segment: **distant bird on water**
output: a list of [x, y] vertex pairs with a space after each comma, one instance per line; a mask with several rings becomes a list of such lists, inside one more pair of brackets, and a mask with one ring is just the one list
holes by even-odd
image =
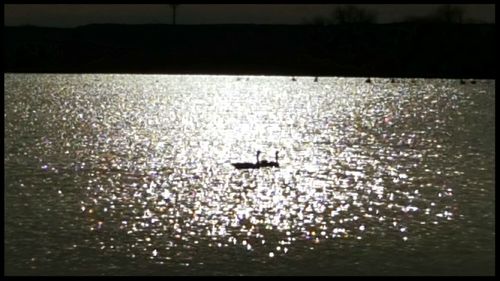
[[275, 162], [268, 162], [267, 160], [263, 160], [259, 162], [259, 167], [279, 167], [278, 159], [278, 155], [279, 153], [277, 150], [275, 153]]
[[369, 78], [368, 77], [365, 81], [365, 83], [371, 83], [371, 79]]
[[249, 162], [235, 163], [230, 164], [232, 165], [237, 169], [254, 169], [259, 168], [259, 156], [261, 153], [261, 151], [257, 151], [257, 152], [256, 156], [257, 160], [255, 164]]
[[258, 169], [262, 167], [279, 167], [278, 158], [278, 151], [276, 151], [275, 155], [276, 161], [274, 162], [265, 160], [261, 161], [259, 160], [259, 156], [261, 153], [261, 151], [257, 151], [256, 157], [257, 159], [256, 163], [245, 162], [241, 163], [231, 163], [231, 165], [235, 167], [237, 169]]

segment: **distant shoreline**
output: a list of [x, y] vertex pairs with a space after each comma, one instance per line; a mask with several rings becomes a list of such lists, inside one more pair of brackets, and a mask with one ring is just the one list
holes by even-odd
[[451, 25], [413, 24], [400, 24], [323, 26], [306, 25], [302, 26], [278, 25], [198, 25], [181, 26], [163, 25], [92, 25], [74, 28], [22, 27], [5, 27], [4, 60], [4, 72], [15, 73], [90, 73], [250, 75], [315, 76], [413, 78], [495, 79], [495, 24], [471, 24]]
[[424, 77], [420, 76], [385, 76], [369, 75], [365, 76], [355, 75], [311, 75], [307, 74], [303, 75], [291, 74], [263, 73], [211, 73], [205, 72], [201, 73], [193, 72], [174, 72], [170, 73], [162, 72], [163, 73], [155, 72], [146, 73], [142, 72], [45, 72], [41, 71], [35, 72], [34, 71], [28, 72], [17, 71], [19, 72], [10, 71], [8, 72], [4, 71], [4, 74], [37, 74], [60, 75], [80, 75], [93, 74], [100, 75], [98, 74], [107, 75], [191, 75], [195, 76], [197, 75], [201, 76], [205, 75], [224, 76], [232, 76], [236, 77], [243, 76], [266, 76], [289, 77], [307, 77], [316, 78], [314, 77], [323, 78], [333, 77], [348, 78], [364, 78], [362, 79], [370, 78], [371, 80], [382, 79], [445, 79], [464, 80], [467, 84], [467, 80], [497, 80], [493, 77], [488, 78], [484, 77], [446, 77], [442, 76], [438, 77], [432, 77], [428, 76]]

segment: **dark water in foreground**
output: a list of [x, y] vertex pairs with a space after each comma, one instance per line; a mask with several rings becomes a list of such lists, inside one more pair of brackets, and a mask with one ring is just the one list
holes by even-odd
[[[322, 78], [316, 83], [309, 77], [298, 77], [296, 83], [285, 77], [94, 75], [39, 75], [5, 74], [5, 274], [10, 275], [60, 274], [139, 275], [441, 275], [494, 275], [495, 219], [494, 161], [495, 157], [495, 80], [462, 85], [455, 80], [403, 80], [393, 84], [381, 78], [368, 85], [363, 79]], [[275, 150], [280, 152], [280, 167], [246, 171], [234, 170], [230, 162], [254, 161], [257, 149], [263, 151], [261, 158], [273, 160]]]

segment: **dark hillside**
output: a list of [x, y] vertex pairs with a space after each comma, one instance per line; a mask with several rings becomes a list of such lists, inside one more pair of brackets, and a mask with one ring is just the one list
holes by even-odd
[[70, 29], [31, 27], [5, 27], [4, 60], [4, 72], [107, 73], [174, 73], [241, 74], [310, 75], [355, 76], [481, 78], [494, 78], [494, 25], [474, 24], [449, 25], [407, 24], [367, 25], [298, 26], [280, 25], [210, 25], [188, 26], [154, 25], [91, 25]]

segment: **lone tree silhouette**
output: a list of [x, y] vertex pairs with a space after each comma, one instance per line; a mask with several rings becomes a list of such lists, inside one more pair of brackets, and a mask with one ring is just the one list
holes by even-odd
[[332, 24], [353, 24], [362, 23], [366, 24], [371, 23], [375, 23], [377, 17], [375, 13], [371, 11], [364, 9], [358, 7], [353, 5], [346, 5], [335, 9], [332, 14]]
[[172, 24], [175, 25], [176, 23], [176, 10], [178, 5], [179, 7], [179, 4], [170, 4], [170, 6], [172, 9], [173, 16], [173, 20]]

